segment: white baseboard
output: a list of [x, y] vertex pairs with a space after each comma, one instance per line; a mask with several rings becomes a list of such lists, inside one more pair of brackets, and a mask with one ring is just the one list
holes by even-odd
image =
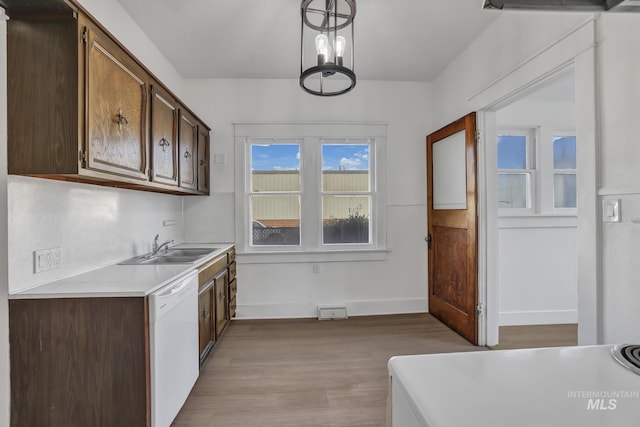
[[532, 311], [510, 312], [499, 312], [499, 326], [505, 326], [530, 325], [555, 324], [563, 324], [578, 323], [578, 310], [549, 310], [545, 311]]
[[293, 318], [317, 318], [317, 305], [346, 306], [349, 317], [355, 316], [397, 314], [418, 313], [426, 313], [428, 309], [427, 299], [416, 298], [414, 299], [380, 300], [358, 301], [329, 301], [271, 304], [254, 304], [238, 305], [235, 319], [270, 319]]

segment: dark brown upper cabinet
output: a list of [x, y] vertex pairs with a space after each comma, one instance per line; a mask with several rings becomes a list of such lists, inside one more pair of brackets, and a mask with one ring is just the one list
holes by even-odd
[[152, 181], [177, 186], [178, 184], [178, 104], [170, 95], [160, 88], [156, 86], [151, 89], [151, 148], [152, 154], [151, 177]]
[[179, 174], [180, 178], [179, 183], [180, 187], [195, 190], [197, 189], [197, 152], [198, 128], [196, 120], [190, 114], [185, 111], [181, 111], [179, 125]]
[[74, 2], [69, 0], [60, 5], [64, 10], [47, 11], [30, 8], [11, 15], [7, 25], [8, 85], [8, 173], [175, 194], [208, 194], [210, 174], [199, 171], [199, 147], [200, 131], [208, 136], [209, 129], [114, 38]]
[[147, 153], [147, 108], [148, 77], [142, 68], [140, 67], [107, 36], [89, 22], [84, 28], [82, 36], [85, 53], [86, 117], [87, 130], [85, 150], [86, 154], [86, 168], [143, 180], [148, 180]]
[[199, 123], [198, 128], [198, 191], [204, 193], [209, 193], [209, 184], [210, 180], [209, 173], [209, 155], [210, 133], [209, 129]]

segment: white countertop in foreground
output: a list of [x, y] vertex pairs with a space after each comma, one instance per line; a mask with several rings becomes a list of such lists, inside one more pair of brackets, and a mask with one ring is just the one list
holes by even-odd
[[143, 297], [150, 294], [195, 269], [196, 266], [205, 262], [228, 250], [234, 244], [230, 243], [210, 244], [180, 244], [171, 248], [204, 248], [219, 249], [200, 259], [194, 264], [137, 265], [113, 265], [18, 292], [9, 295], [9, 299], [71, 298], [102, 297]]
[[630, 427], [640, 425], [640, 376], [624, 368], [613, 359], [610, 346], [573, 347], [475, 352], [393, 357], [388, 364], [393, 386], [394, 411], [402, 411], [394, 415], [394, 420], [409, 411], [412, 426], [429, 427], [473, 426], [501, 427], [610, 426]]

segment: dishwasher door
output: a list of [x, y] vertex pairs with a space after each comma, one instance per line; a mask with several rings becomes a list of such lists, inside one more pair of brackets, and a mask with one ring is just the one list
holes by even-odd
[[186, 400], [199, 375], [198, 332], [198, 287], [197, 272], [194, 271], [149, 296], [151, 389], [152, 427], [169, 427]]

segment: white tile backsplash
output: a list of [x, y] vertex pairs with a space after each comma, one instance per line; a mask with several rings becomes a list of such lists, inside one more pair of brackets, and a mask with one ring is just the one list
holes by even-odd
[[[18, 176], [8, 176], [8, 203], [9, 293], [14, 292], [116, 263], [129, 257], [149, 251], [155, 234], [160, 234], [160, 242], [172, 238], [176, 243], [182, 243], [184, 238], [183, 225], [182, 196], [177, 196]], [[62, 261], [60, 269], [34, 274], [33, 251], [60, 246]], [[164, 220], [175, 220], [175, 225], [163, 226]]]

